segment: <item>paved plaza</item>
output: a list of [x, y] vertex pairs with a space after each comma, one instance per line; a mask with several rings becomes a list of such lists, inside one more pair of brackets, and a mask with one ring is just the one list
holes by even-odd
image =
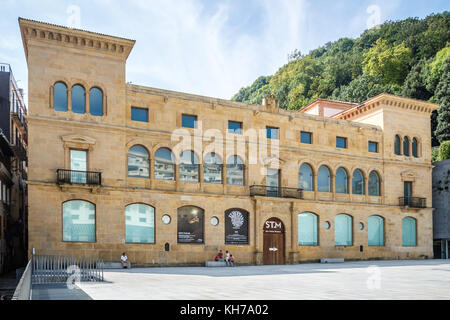
[[155, 299], [172, 300], [224, 300], [233, 299], [264, 300], [345, 299], [450, 299], [450, 260], [423, 260], [419, 261], [389, 261], [349, 262], [337, 264], [310, 264], [275, 266], [249, 266], [221, 268], [184, 267], [111, 270], [105, 272], [105, 283], [82, 284], [81, 288], [93, 299], [140, 299], [151, 300]]

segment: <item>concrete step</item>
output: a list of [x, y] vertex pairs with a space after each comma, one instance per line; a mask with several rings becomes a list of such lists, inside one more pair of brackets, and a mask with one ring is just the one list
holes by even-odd
[[344, 263], [344, 258], [321, 258], [320, 261], [322, 263]]
[[[97, 267], [105, 269], [122, 269], [122, 263], [120, 262], [102, 262], [104, 263], [99, 263], [98, 262]], [[128, 269], [131, 269], [131, 263], [127, 261]]]
[[223, 262], [219, 261], [206, 261], [205, 264], [206, 267], [226, 267], [226, 262], [222, 261]]

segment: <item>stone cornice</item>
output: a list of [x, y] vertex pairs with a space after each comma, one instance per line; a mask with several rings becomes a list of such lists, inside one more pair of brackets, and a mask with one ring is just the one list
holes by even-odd
[[425, 101], [397, 96], [389, 94], [384, 93], [370, 99], [359, 105], [348, 110], [342, 112], [334, 116], [334, 118], [345, 120], [350, 120], [356, 116], [363, 114], [367, 114], [374, 111], [376, 109], [381, 106], [389, 106], [398, 108], [406, 110], [410, 110], [424, 113], [429, 115], [435, 110], [439, 109], [439, 105]]
[[136, 41], [123, 38], [115, 37], [97, 33], [50, 24], [27, 19], [19, 18], [19, 22], [23, 44], [25, 51], [25, 55], [28, 61], [28, 46], [30, 41], [39, 41], [48, 44], [52, 44], [105, 54], [112, 55], [124, 60], [127, 59]]

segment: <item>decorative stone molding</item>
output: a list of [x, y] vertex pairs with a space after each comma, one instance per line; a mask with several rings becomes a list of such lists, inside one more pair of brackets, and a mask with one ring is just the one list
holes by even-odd
[[416, 178], [417, 178], [417, 174], [415, 172], [411, 171], [405, 171], [401, 173], [401, 177], [403, 182], [415, 182]]
[[37, 41], [49, 44], [49, 43], [69, 47], [75, 47], [84, 50], [90, 50], [108, 54], [126, 60], [130, 53], [136, 41], [123, 38], [115, 37], [102, 34], [45, 23], [27, 19], [19, 18], [19, 23], [20, 27], [27, 60], [28, 60], [28, 45], [30, 41]]
[[86, 136], [78, 135], [69, 135], [67, 136], [62, 136], [61, 138], [64, 144], [64, 148], [67, 149], [74, 148], [79, 149], [92, 150], [92, 149], [96, 142], [96, 140], [92, 138]]

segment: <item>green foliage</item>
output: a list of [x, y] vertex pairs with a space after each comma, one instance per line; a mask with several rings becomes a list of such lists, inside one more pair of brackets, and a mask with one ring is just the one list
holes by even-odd
[[447, 59], [444, 64], [442, 76], [436, 89], [436, 99], [440, 106], [438, 110], [436, 131], [435, 133], [438, 140], [442, 143], [445, 141], [450, 140], [450, 59]]
[[442, 161], [450, 159], [450, 140], [448, 141], [442, 142], [440, 147], [439, 150], [439, 155], [440, 161]]
[[440, 154], [439, 156], [440, 148], [438, 147], [436, 147], [432, 149], [432, 153], [431, 160], [433, 162], [437, 162], [441, 160], [439, 160], [440, 158]]
[[363, 71], [371, 75], [378, 75], [382, 76], [385, 83], [390, 84], [396, 84], [401, 85], [408, 74], [409, 66], [412, 56], [411, 49], [407, 48], [403, 43], [396, 46], [389, 46], [385, 40], [378, 39], [375, 46], [372, 47], [368, 52], [364, 54]]
[[445, 72], [445, 67], [450, 55], [450, 12], [445, 12], [428, 16], [424, 19], [410, 18], [399, 21], [388, 21], [378, 27], [367, 30], [357, 39], [343, 38], [333, 42], [329, 42], [305, 55], [296, 50], [288, 56], [288, 63], [282, 67], [272, 76], [258, 78], [250, 87], [243, 88], [234, 96], [232, 100], [255, 104], [260, 104], [267, 94], [273, 94], [279, 102], [280, 108], [292, 110], [300, 109], [317, 98], [333, 99], [356, 102], [362, 102], [383, 92], [395, 94], [418, 99], [427, 100], [441, 104], [440, 110], [432, 115], [432, 140], [433, 146], [439, 145], [439, 141], [450, 140], [450, 112], [449, 101], [450, 97], [448, 79]]

